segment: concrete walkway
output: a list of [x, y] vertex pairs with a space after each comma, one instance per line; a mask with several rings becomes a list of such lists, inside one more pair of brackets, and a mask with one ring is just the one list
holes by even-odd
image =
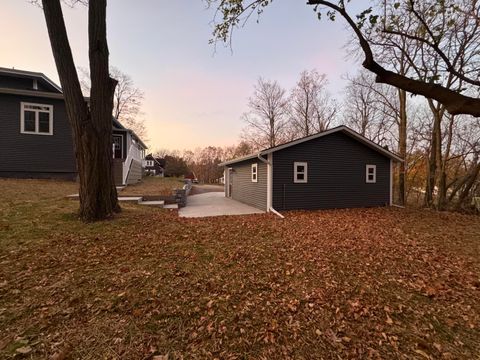
[[179, 216], [184, 217], [203, 217], [229, 215], [240, 215], [260, 213], [264, 213], [263, 211], [256, 208], [225, 197], [223, 192], [209, 192], [190, 196], [187, 199], [187, 206], [179, 209]]

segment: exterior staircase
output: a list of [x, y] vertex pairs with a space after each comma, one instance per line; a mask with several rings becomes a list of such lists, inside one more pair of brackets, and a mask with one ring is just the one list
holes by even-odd
[[169, 204], [165, 205], [165, 201], [163, 200], [143, 200], [143, 197], [139, 196], [119, 196], [117, 201], [124, 202], [131, 202], [139, 204], [139, 205], [152, 206], [168, 209], [178, 209], [178, 204]]
[[[142, 196], [119, 196], [117, 201], [124, 202], [129, 202], [136, 203], [140, 205], [158, 207], [168, 209], [178, 209], [178, 204], [165, 204], [165, 200], [144, 200]], [[72, 199], [78, 199], [79, 195], [77, 194], [71, 194], [73, 195], [68, 195], [67, 198]]]

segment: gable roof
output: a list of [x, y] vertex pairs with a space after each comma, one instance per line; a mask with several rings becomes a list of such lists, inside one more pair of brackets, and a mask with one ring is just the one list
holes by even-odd
[[312, 135], [288, 142], [274, 147], [268, 148], [256, 153], [221, 163], [219, 166], [224, 166], [256, 158], [260, 156], [267, 155], [283, 149], [326, 136], [334, 133], [341, 132], [357, 141], [391, 159], [398, 162], [403, 162], [404, 160], [400, 157], [363, 136], [355, 131], [344, 125], [342, 125], [337, 127]]
[[4, 75], [22, 78], [28, 78], [32, 79], [39, 80], [45, 84], [47, 88], [51, 88], [54, 93], [61, 94], [63, 89], [59, 86], [44, 74], [39, 72], [34, 72], [22, 70], [12, 69], [0, 67], [0, 75]]
[[120, 121], [118, 120], [113, 116], [112, 117], [112, 122], [113, 130], [117, 131], [126, 132], [130, 133], [133, 139], [141, 144], [144, 149], [148, 149], [148, 147], [133, 130], [129, 129], [122, 125]]
[[[21, 78], [34, 79], [41, 81], [49, 88], [53, 90], [52, 92], [36, 90], [9, 88], [4, 88], [0, 87], [0, 93], [6, 94], [19, 95], [59, 99], [64, 99], [64, 97], [62, 89], [44, 74], [39, 72], [34, 72], [0, 67], [0, 75], [4, 75]], [[119, 121], [112, 116], [113, 128], [117, 130], [126, 131], [130, 132], [133, 138], [140, 143], [143, 148], [147, 149], [147, 146], [133, 130], [125, 128]], [[85, 101], [89, 101], [89, 97], [85, 97]]]
[[145, 160], [152, 160], [158, 165], [163, 168], [165, 165], [165, 159], [160, 157], [156, 157], [151, 153], [145, 156]]

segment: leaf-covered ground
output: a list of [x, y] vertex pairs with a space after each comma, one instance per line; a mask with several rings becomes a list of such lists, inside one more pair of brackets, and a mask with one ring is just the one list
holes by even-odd
[[0, 185], [0, 358], [104, 358], [145, 359], [168, 354], [169, 359], [194, 358], [217, 359], [361, 359], [365, 358], [432, 359], [475, 359], [480, 357], [480, 223], [479, 217], [421, 210], [383, 209], [362, 209], [285, 213], [285, 220], [269, 215], [190, 219], [179, 219], [174, 212], [125, 204], [123, 213], [113, 221], [84, 225], [73, 216], [77, 203], [63, 198], [75, 184], [40, 181], [3, 181]]

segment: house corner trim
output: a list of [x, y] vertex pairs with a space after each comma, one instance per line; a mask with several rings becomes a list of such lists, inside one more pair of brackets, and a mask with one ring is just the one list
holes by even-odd
[[268, 155], [267, 170], [267, 212], [270, 212], [270, 210], [273, 206], [273, 153], [269, 153]]

